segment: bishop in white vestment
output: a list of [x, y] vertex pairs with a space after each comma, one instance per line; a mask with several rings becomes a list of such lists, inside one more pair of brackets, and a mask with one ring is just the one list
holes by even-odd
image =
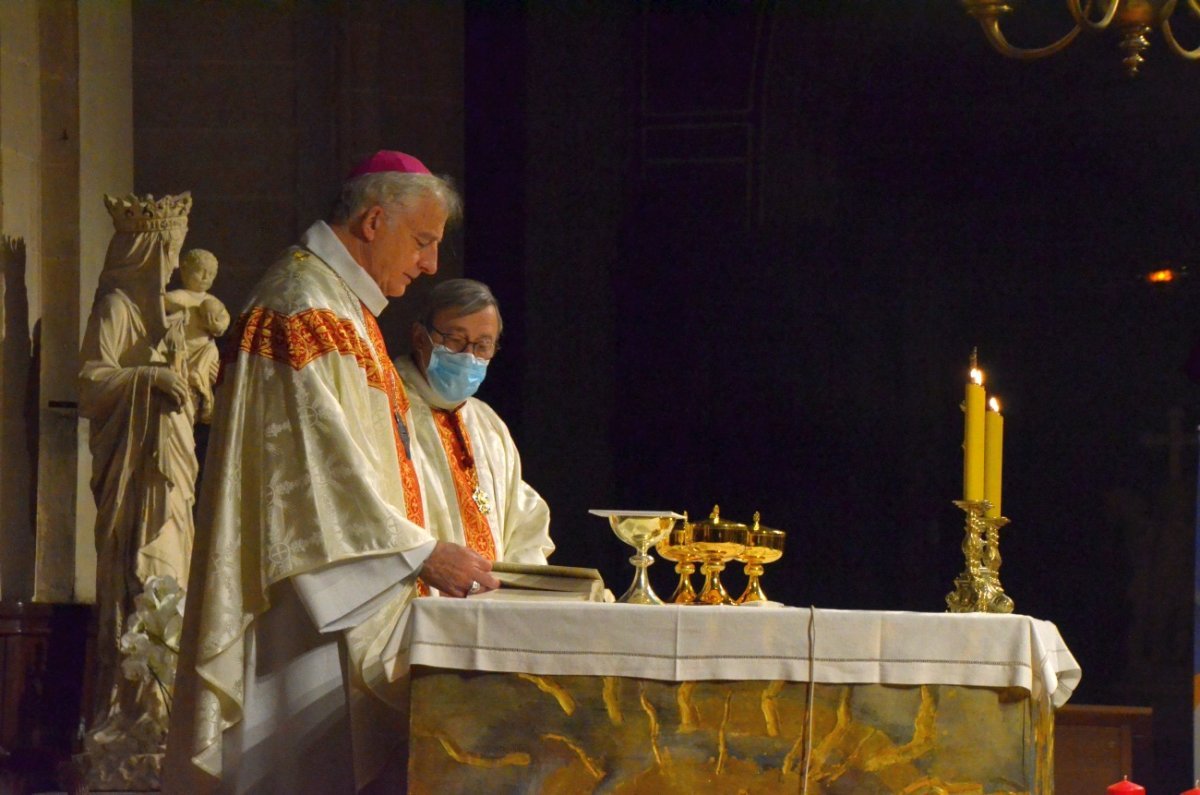
[[387, 662], [396, 655], [398, 622], [416, 587], [417, 575], [444, 594], [457, 596], [498, 586], [485, 558], [458, 545], [438, 541], [425, 529], [421, 494], [411, 452], [408, 397], [386, 351], [375, 316], [414, 279], [437, 270], [437, 248], [447, 219], [457, 213], [458, 199], [449, 186], [408, 155], [382, 151], [353, 172], [329, 224], [318, 222], [271, 266], [253, 291], [225, 353], [204, 475], [164, 782], [165, 792], [353, 793], [380, 784], [402, 734], [403, 689], [389, 680]]

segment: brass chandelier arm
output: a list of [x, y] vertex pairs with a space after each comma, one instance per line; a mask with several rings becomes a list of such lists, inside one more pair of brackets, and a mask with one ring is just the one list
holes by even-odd
[[1164, 19], [1162, 26], [1162, 33], [1169, 49], [1178, 55], [1188, 60], [1200, 60], [1200, 45], [1193, 49], [1188, 49], [1184, 47], [1178, 42], [1173, 33], [1170, 26], [1169, 20]]
[[1008, 42], [1000, 29], [999, 19], [992, 17], [978, 19], [986, 38], [993, 48], [1006, 57], [1021, 60], [1035, 60], [1052, 55], [1064, 49], [1077, 37], [1082, 29], [1078, 25], [1059, 40], [1048, 46], [1039, 48], [1027, 48], [1015, 47]]
[[1092, 21], [1089, 16], [1093, 4], [1092, 0], [1087, 0], [1081, 5], [1080, 0], [1067, 0], [1068, 7], [1078, 26], [1085, 27], [1095, 31], [1100, 31], [1106, 29], [1114, 19], [1121, 0], [1110, 0], [1099, 21]]
[[[1168, 21], [1173, 15], [1178, 4], [1178, 0], [1165, 0], [1161, 12], [1161, 17], [1164, 21]], [[1190, 11], [1200, 18], [1200, 0], [1187, 0], [1187, 5]]]
[[[1170, 19], [1177, 5], [1177, 0], [1168, 0], [1162, 11], [1162, 21], [1161, 30], [1169, 49], [1179, 56], [1189, 60], [1200, 60], [1200, 45], [1193, 49], [1188, 49], [1182, 46], [1175, 37], [1171, 28]], [[1195, 15], [1200, 16], [1200, 0], [1188, 0], [1188, 7]]]
[[[1160, 27], [1168, 49], [1181, 58], [1192, 61], [1200, 61], [1200, 43], [1190, 49], [1180, 43], [1171, 27], [1171, 19], [1181, 0], [1065, 0], [1076, 27], [1048, 47], [1025, 48], [1012, 45], [1001, 30], [1000, 19], [1014, 10], [1015, 0], [959, 0], [967, 13], [978, 21], [990, 46], [1005, 57], [1028, 61], [1042, 58], [1058, 53], [1074, 41], [1081, 31], [1102, 31], [1112, 26], [1120, 29], [1120, 49], [1125, 55], [1123, 62], [1129, 75], [1136, 75], [1144, 59], [1143, 54], [1150, 45], [1148, 38], [1152, 26]], [[1200, 20], [1200, 0], [1183, 0], [1192, 17]]]

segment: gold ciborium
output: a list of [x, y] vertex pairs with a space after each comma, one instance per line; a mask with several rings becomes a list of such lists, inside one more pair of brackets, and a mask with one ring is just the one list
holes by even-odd
[[745, 591], [737, 600], [737, 604], [769, 601], [758, 580], [763, 572], [763, 565], [777, 561], [782, 557], [785, 537], [784, 531], [768, 528], [760, 525], [760, 514], [755, 511], [753, 526], [749, 529], [747, 546], [735, 559], [744, 564], [744, 570], [748, 579]]
[[663, 605], [662, 601], [652, 589], [647, 576], [647, 568], [654, 560], [647, 550], [668, 537], [677, 520], [685, 517], [671, 511], [645, 511], [593, 509], [588, 513], [607, 518], [614, 533], [624, 542], [634, 547], [638, 553], [629, 559], [636, 569], [633, 581], [627, 590], [617, 601], [623, 603]]
[[748, 541], [749, 528], [745, 524], [723, 521], [719, 518], [719, 506], [714, 506], [708, 520], [692, 524], [692, 547], [702, 564], [701, 571], [705, 576], [704, 586], [697, 598], [697, 603], [710, 605], [733, 604], [733, 600], [720, 581], [720, 576], [727, 563], [742, 554]]
[[693, 525], [689, 522], [685, 510], [682, 523], [671, 531], [666, 538], [657, 545], [656, 549], [662, 558], [676, 562], [675, 571], [679, 576], [679, 582], [669, 601], [677, 604], [694, 604], [698, 596], [691, 583], [691, 575], [695, 570], [695, 564], [700, 560], [692, 546]]

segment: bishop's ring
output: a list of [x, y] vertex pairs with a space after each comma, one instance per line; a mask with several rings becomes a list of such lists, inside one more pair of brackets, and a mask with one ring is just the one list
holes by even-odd
[[469, 588], [469, 593], [473, 594], [479, 592], [481, 588], [480, 583], [477, 581], [473, 580]]

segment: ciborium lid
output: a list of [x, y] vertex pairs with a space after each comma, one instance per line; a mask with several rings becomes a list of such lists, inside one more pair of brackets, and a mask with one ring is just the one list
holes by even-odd
[[768, 527], [760, 523], [760, 513], [756, 511], [753, 516], [753, 523], [749, 529], [752, 544], [763, 546], [769, 546], [773, 548], [782, 548], [782, 543], [783, 539], [786, 535], [785, 531]]
[[722, 520], [719, 513], [719, 505], [714, 505], [708, 519], [691, 522], [693, 540], [699, 542], [733, 542], [745, 544], [750, 528], [744, 523]]
[[747, 532], [746, 550], [740, 558], [747, 562], [752, 558], [760, 559], [764, 562], [770, 562], [780, 557], [784, 548], [784, 542], [786, 535], [784, 531], [767, 527], [761, 524], [759, 512], [755, 512], [752, 525]]

